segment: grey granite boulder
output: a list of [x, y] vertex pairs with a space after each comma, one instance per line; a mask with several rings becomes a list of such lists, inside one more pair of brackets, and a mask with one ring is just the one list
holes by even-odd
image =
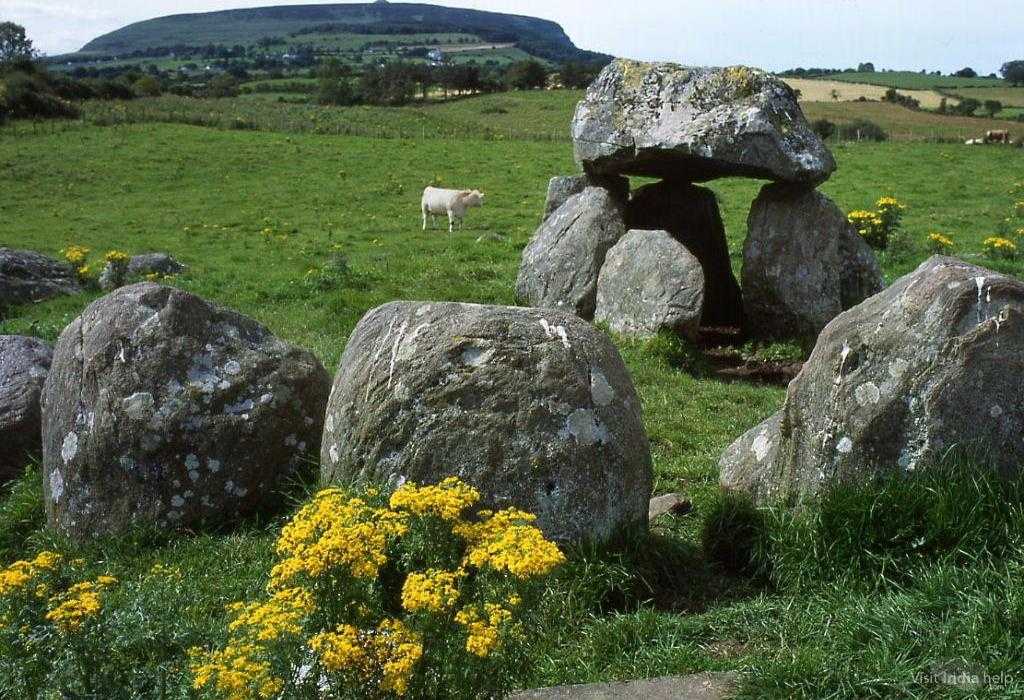
[[355, 479], [394, 485], [405, 482], [433, 483], [454, 475], [480, 489], [485, 508], [517, 507], [537, 514], [539, 527], [558, 541], [605, 540], [622, 526], [646, 525], [652, 485], [652, 463], [639, 400], [625, 365], [608, 337], [569, 312], [443, 302], [393, 302], [369, 311], [353, 331], [339, 365], [327, 411], [321, 453], [323, 480], [345, 484]]
[[144, 253], [132, 257], [128, 262], [126, 274], [129, 279], [135, 279], [150, 274], [174, 275], [182, 272], [187, 268], [170, 255], [166, 253]]
[[825, 181], [835, 169], [834, 159], [819, 137], [809, 127], [792, 89], [781, 80], [762, 71], [744, 67], [716, 68], [685, 67], [669, 63], [645, 63], [621, 59], [610, 63], [592, 83], [576, 110], [571, 129], [576, 159], [587, 173], [640, 175], [694, 181], [737, 175], [782, 181], [815, 184]]
[[18, 250], [0, 247], [0, 315], [8, 306], [40, 301], [60, 295], [78, 293], [82, 291], [75, 272], [70, 266], [52, 258], [33, 251]]
[[45, 507], [50, 524], [75, 538], [122, 532], [136, 523], [165, 528], [194, 528], [209, 523], [231, 523], [241, 514], [276, 506], [282, 482], [310, 465], [320, 438], [331, 378], [315, 356], [280, 340], [255, 321], [180, 290], [150, 283], [125, 286], [93, 303], [61, 333], [43, 392], [42, 422]]
[[643, 186], [634, 192], [628, 207], [627, 226], [631, 229], [665, 230], [682, 243], [699, 260], [704, 272], [705, 299], [702, 326], [741, 326], [743, 319], [742, 296], [740, 287], [733, 272], [724, 228], [715, 194], [709, 189], [684, 182], [664, 181]]
[[631, 230], [609, 250], [598, 280], [595, 321], [604, 322], [615, 332], [631, 335], [652, 336], [663, 330], [678, 333], [692, 339], [698, 336], [704, 301], [704, 273], [699, 262], [685, 246], [665, 231]]
[[859, 303], [882, 289], [882, 275], [874, 254], [840, 210], [829, 198], [817, 191], [797, 186], [771, 184], [764, 187], [753, 204], [748, 219], [748, 235], [744, 246], [743, 281], [743, 302], [749, 330], [755, 336], [798, 339], [810, 348], [823, 326], [843, 310]]
[[592, 319], [595, 307], [597, 280], [607, 252], [625, 232], [624, 207], [617, 197], [604, 188], [592, 186], [568, 198], [562, 206], [541, 225], [523, 252], [516, 284], [517, 299], [528, 306], [562, 309], [588, 320]]
[[1019, 473], [1024, 457], [1024, 282], [951, 258], [934, 256], [880, 293], [836, 317], [824, 328], [808, 361], [789, 386], [781, 412], [741, 437], [722, 455], [720, 481], [724, 487], [749, 493], [758, 501], [797, 502], [835, 483], [865, 482], [881, 474], [914, 472], [932, 467], [954, 448], [984, 452], [983, 466], [1005, 474]]
[[37, 338], [22, 336], [0, 335], [0, 484], [20, 475], [31, 457], [38, 457], [41, 451], [41, 429], [40, 394], [52, 360], [52, 351], [49, 345]]
[[595, 186], [604, 187], [618, 200], [624, 204], [628, 199], [630, 186], [627, 178], [614, 176], [592, 177], [585, 174], [566, 176], [558, 176], [551, 178], [549, 182], [542, 221], [548, 219], [570, 196], [581, 193], [587, 186]]

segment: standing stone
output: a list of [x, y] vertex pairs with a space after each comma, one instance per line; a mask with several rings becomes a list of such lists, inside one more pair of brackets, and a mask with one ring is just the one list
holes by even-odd
[[36, 338], [22, 336], [0, 335], [0, 484], [21, 475], [30, 457], [38, 457], [41, 451], [41, 431], [40, 394], [52, 361], [52, 351], [49, 345]]
[[843, 310], [859, 303], [882, 288], [881, 272], [873, 253], [838, 207], [825, 194], [802, 187], [773, 184], [764, 186], [753, 204], [748, 219], [748, 235], [744, 246], [743, 301], [749, 330], [754, 335], [772, 338], [796, 338], [809, 347], [825, 325]]
[[948, 257], [934, 256], [880, 293], [836, 317], [823, 330], [807, 363], [790, 385], [781, 411], [737, 440], [722, 456], [720, 481], [725, 488], [747, 492], [760, 502], [781, 501], [793, 503], [817, 494], [833, 483], [865, 483], [880, 475], [896, 472], [905, 474], [933, 467], [952, 449], [980, 450], [984, 457], [978, 466], [1009, 475], [1019, 473], [1024, 457], [1024, 282]]
[[241, 514], [275, 506], [282, 482], [311, 463], [321, 432], [330, 379], [320, 362], [310, 353], [279, 340], [255, 321], [178, 289], [149, 283], [126, 286], [90, 304], [60, 335], [43, 393], [43, 450], [45, 503], [49, 524], [76, 538], [123, 532], [133, 524], [148, 524], [163, 528], [192, 528], [208, 523], [231, 523]]
[[645, 525], [652, 484], [652, 463], [638, 396], [617, 350], [605, 335], [570, 313], [551, 310], [453, 303], [393, 302], [369, 311], [354, 329], [340, 363], [328, 405], [321, 454], [323, 480], [345, 484], [355, 479], [395, 485], [405, 482], [434, 483], [453, 475], [481, 490], [484, 508], [515, 507], [534, 513], [543, 532], [559, 541], [605, 540], [622, 526]]
[[702, 324], [706, 326], [741, 326], [743, 321], [742, 294], [731, 265], [725, 230], [714, 193], [709, 189], [678, 181], [665, 181], [640, 187], [633, 195], [628, 208], [627, 224], [630, 229], [666, 230], [686, 247], [699, 261], [704, 273], [705, 300]]
[[574, 313], [587, 320], [592, 320], [595, 308], [597, 280], [607, 252], [625, 233], [624, 207], [612, 193], [602, 187], [587, 187], [581, 192], [569, 197], [563, 205], [542, 224], [523, 252], [516, 285], [517, 298], [529, 306], [559, 309]]
[[37, 252], [11, 249], [0, 247], [0, 315], [10, 306], [40, 301], [60, 295], [78, 293], [82, 291], [74, 271], [70, 266]]
[[669, 63], [645, 63], [620, 59], [609, 64], [591, 85], [576, 110], [571, 129], [576, 160], [587, 173], [649, 176], [694, 181], [737, 175], [813, 185], [825, 181], [836, 168], [832, 155], [807, 123], [792, 89], [779, 79], [759, 70], [743, 67], [717, 68], [685, 67]]
[[584, 175], [558, 176], [551, 178], [549, 182], [542, 221], [546, 220], [571, 196], [580, 193], [589, 186], [596, 186], [603, 187], [611, 192], [613, 196], [624, 204], [629, 199], [629, 179], [615, 176], [599, 177], [592, 177]]
[[128, 279], [136, 279], [149, 274], [174, 275], [182, 272], [187, 268], [167, 253], [145, 253], [131, 257], [128, 263], [126, 272]]
[[704, 303], [704, 273], [699, 262], [686, 247], [665, 231], [631, 230], [609, 251], [599, 276], [595, 320], [607, 323], [613, 331], [629, 335], [652, 336], [663, 330], [679, 333], [693, 340], [698, 336]]

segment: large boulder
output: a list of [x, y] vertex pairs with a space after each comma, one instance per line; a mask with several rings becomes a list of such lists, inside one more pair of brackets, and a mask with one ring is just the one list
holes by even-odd
[[705, 301], [702, 324], [706, 326], [740, 326], [743, 320], [742, 297], [740, 287], [732, 270], [725, 230], [715, 195], [710, 189], [678, 181], [664, 181], [646, 185], [635, 191], [629, 203], [627, 224], [630, 229], [666, 230], [678, 240], [698, 259], [704, 272]]
[[336, 375], [327, 412], [321, 454], [322, 476], [328, 482], [348, 483], [355, 479], [395, 485], [407, 481], [433, 483], [454, 475], [480, 489], [486, 508], [514, 506], [537, 514], [539, 527], [558, 541], [605, 540], [622, 526], [645, 524], [652, 485], [652, 463], [639, 398], [617, 350], [606, 336], [569, 312], [456, 303], [393, 302], [367, 312], [352, 333]]
[[40, 394], [52, 361], [52, 351], [49, 345], [37, 338], [21, 336], [1, 335], [0, 340], [0, 484], [20, 475], [31, 457], [37, 457], [41, 451], [41, 429]]
[[531, 306], [564, 310], [592, 320], [595, 308], [597, 280], [607, 252], [625, 233], [624, 206], [612, 192], [601, 187], [589, 186], [579, 193], [569, 197], [561, 207], [542, 224], [524, 250], [516, 284], [518, 301]]
[[984, 451], [982, 466], [1006, 474], [1020, 473], [1024, 452], [1024, 282], [951, 258], [935, 256], [882, 292], [836, 317], [824, 328], [808, 361], [788, 388], [782, 411], [735, 442], [720, 459], [722, 486], [750, 493], [756, 500], [797, 502], [835, 483], [866, 482], [881, 474], [911, 472], [932, 467], [953, 448]]
[[552, 177], [549, 182], [542, 221], [546, 220], [572, 196], [580, 193], [589, 186], [596, 186], [605, 188], [620, 202], [625, 203], [629, 197], [630, 184], [628, 178], [613, 176], [591, 176], [584, 174]]
[[664, 330], [679, 333], [693, 340], [698, 335], [704, 303], [704, 273], [699, 262], [685, 246], [665, 231], [631, 230], [609, 251], [599, 276], [595, 320], [606, 323], [614, 331], [628, 335], [649, 336]]
[[748, 219], [748, 235], [744, 246], [743, 281], [743, 303], [749, 331], [754, 335], [772, 338], [795, 338], [810, 347], [823, 327], [842, 311], [855, 305], [882, 289], [883, 279], [875, 256], [840, 209], [822, 193], [799, 186], [771, 184], [764, 187], [753, 204]]
[[315, 356], [280, 340], [255, 321], [180, 290], [149, 282], [124, 287], [94, 302], [60, 334], [43, 394], [43, 449], [45, 505], [50, 524], [77, 538], [121, 532], [136, 523], [165, 528], [191, 528], [208, 523], [230, 523], [239, 515], [277, 505], [279, 485], [314, 460], [331, 378]]
[[33, 251], [18, 250], [0, 247], [0, 314], [9, 306], [39, 301], [60, 295], [78, 293], [82, 291], [74, 271], [71, 267], [52, 258]]
[[588, 173], [637, 175], [696, 181], [735, 175], [815, 185], [827, 179], [835, 168], [834, 159], [820, 138], [809, 127], [792, 89], [781, 80], [762, 71], [744, 67], [716, 68], [685, 67], [669, 63], [647, 63], [618, 59], [607, 66], [589, 88], [575, 113], [571, 128], [576, 160]]

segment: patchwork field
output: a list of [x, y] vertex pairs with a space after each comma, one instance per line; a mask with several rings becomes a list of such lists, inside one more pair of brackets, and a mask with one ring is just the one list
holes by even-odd
[[846, 72], [827, 75], [828, 79], [844, 82], [870, 84], [901, 89], [916, 90], [932, 90], [940, 88], [997, 87], [1005, 86], [1005, 82], [998, 78], [979, 77], [973, 78], [963, 78], [952, 76], [939, 76], [930, 74], [904, 71], [894, 71], [892, 72]]
[[[784, 78], [785, 82], [795, 89], [799, 90], [803, 101], [814, 102], [839, 101], [853, 101], [862, 98], [875, 101], [883, 99], [888, 88], [878, 85], [863, 83], [853, 83], [840, 80]], [[934, 109], [938, 107], [943, 96], [933, 90], [899, 89], [900, 93], [918, 100], [924, 109]]]

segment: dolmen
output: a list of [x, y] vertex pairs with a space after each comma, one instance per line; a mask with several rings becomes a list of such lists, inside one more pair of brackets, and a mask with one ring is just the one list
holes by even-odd
[[[744, 67], [704, 68], [616, 59], [603, 70], [578, 105], [571, 126], [575, 158], [583, 173], [551, 179], [543, 222], [524, 251], [516, 285], [517, 297], [526, 305], [564, 310], [628, 334], [650, 335], [664, 329], [691, 335], [695, 326], [741, 326], [756, 336], [796, 339], [810, 345], [828, 320], [882, 289], [882, 275], [873, 254], [833, 202], [814, 188], [828, 179], [837, 166], [830, 152], [809, 126], [790, 86], [763, 71]], [[726, 176], [769, 180], [752, 206], [743, 253], [742, 290], [733, 272], [722, 219], [714, 192], [697, 184]], [[630, 191], [629, 176], [657, 179]], [[695, 259], [704, 275], [686, 274]], [[673, 250], [666, 237], [682, 244]]]

